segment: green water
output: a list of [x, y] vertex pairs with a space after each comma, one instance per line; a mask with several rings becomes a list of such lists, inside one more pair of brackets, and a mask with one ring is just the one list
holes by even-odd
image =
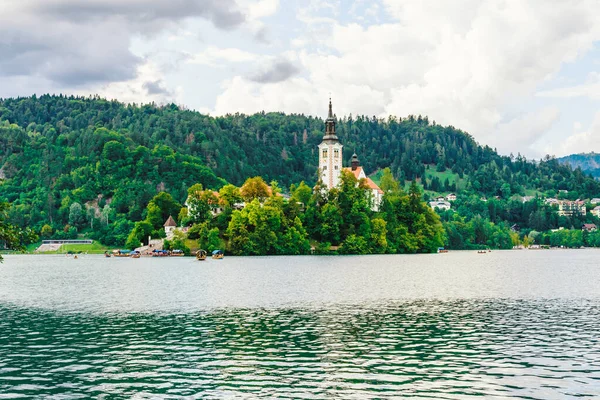
[[0, 398], [286, 398], [335, 399], [427, 398], [436, 399], [489, 398], [558, 399], [579, 397], [600, 398], [600, 269], [597, 265], [599, 251], [496, 252], [484, 255], [471, 253], [419, 256], [232, 258], [202, 263], [189, 259], [105, 259], [93, 256], [76, 260], [55, 256], [9, 256], [0, 267]]

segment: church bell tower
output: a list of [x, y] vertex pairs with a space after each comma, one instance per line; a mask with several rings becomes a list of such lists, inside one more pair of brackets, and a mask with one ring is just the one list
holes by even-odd
[[335, 130], [335, 118], [332, 111], [332, 104], [330, 98], [329, 105], [329, 110], [328, 117], [326, 121], [326, 125], [325, 134], [321, 143], [318, 147], [319, 149], [319, 170], [320, 178], [324, 184], [329, 190], [339, 185], [342, 168], [342, 149], [343, 145], [340, 144]]

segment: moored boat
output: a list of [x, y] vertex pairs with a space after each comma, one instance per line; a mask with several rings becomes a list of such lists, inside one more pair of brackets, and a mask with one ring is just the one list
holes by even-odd
[[113, 252], [112, 256], [115, 257], [129, 257], [131, 252], [132, 251], [126, 250], [113, 250]]
[[152, 252], [152, 257], [165, 257], [169, 255], [169, 252], [165, 250], [160, 250], [154, 249]]
[[221, 250], [214, 250], [212, 253], [212, 258], [215, 259], [223, 259], [224, 257], [224, 252]]
[[141, 256], [141, 252], [136, 250], [130, 252], [130, 257], [133, 258], [140, 258]]
[[170, 256], [175, 257], [183, 257], [185, 255], [183, 251], [178, 249], [171, 251]]
[[200, 261], [202, 261], [206, 260], [207, 256], [207, 252], [205, 250], [201, 249], [196, 252], [196, 259]]

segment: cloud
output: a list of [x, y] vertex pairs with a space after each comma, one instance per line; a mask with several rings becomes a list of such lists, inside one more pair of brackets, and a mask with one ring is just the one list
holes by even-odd
[[[127, 81], [113, 82], [107, 83], [98, 87], [96, 91], [100, 96], [110, 99], [118, 99], [121, 101], [131, 103], [147, 103], [154, 102], [158, 104], [175, 103], [181, 103], [183, 89], [179, 86], [171, 90], [163, 79], [161, 68], [155, 63], [151, 61], [146, 61], [136, 68], [135, 78]], [[86, 89], [79, 89], [75, 94], [85, 95], [89, 94]]]
[[584, 84], [541, 91], [535, 94], [539, 97], [552, 98], [569, 98], [584, 97], [595, 100], [600, 99], [600, 74], [596, 72], [592, 72]]
[[[300, 81], [295, 77], [265, 90], [251, 83], [278, 81], [269, 74], [258, 73], [244, 86], [236, 79], [227, 79], [214, 111], [225, 110], [223, 99], [236, 99], [226, 112], [237, 112], [236, 106], [245, 109], [273, 105], [268, 110], [317, 114], [324, 115], [327, 95], [331, 91], [338, 114], [377, 112], [377, 116], [423, 114], [440, 124], [456, 126], [506, 151], [516, 148], [526, 148], [533, 152], [533, 144], [557, 123], [557, 108], [551, 107], [538, 111], [535, 94], [538, 87], [559, 72], [563, 64], [572, 62], [592, 48], [594, 41], [600, 40], [600, 26], [594, 22], [600, 13], [600, 2], [583, 0], [574, 2], [535, 0], [459, 0], [452, 2], [425, 0], [382, 0], [383, 8], [387, 13], [386, 22], [367, 26], [335, 19], [337, 2], [328, 2], [328, 7], [316, 13], [306, 12], [312, 7], [318, 10], [317, 2], [296, 15], [306, 28], [290, 40], [298, 55], [294, 66], [301, 70], [307, 79]], [[520, 140], [503, 146], [502, 137], [510, 130]], [[521, 115], [515, 119], [506, 117], [516, 111]]]
[[242, 24], [245, 20], [244, 15], [236, 9], [236, 3], [232, 0], [154, 0], [151, 4], [143, 0], [88, 0], [84, 1], [74, 0], [25, 0], [30, 10], [35, 10], [36, 14], [64, 20], [85, 22], [100, 21], [117, 16], [129, 21], [144, 24], [152, 24], [163, 22], [169, 23], [191, 17], [201, 17], [209, 20], [217, 27], [223, 29], [232, 29]]
[[496, 148], [502, 153], [506, 154], [519, 151], [522, 153], [526, 150], [531, 155], [537, 157], [541, 157], [545, 155], [538, 147], [534, 145], [536, 141], [540, 140], [560, 117], [560, 110], [554, 106], [547, 107], [520, 115], [508, 121], [498, 124], [491, 135], [484, 135], [480, 137], [491, 146]]
[[581, 124], [575, 124], [573, 133], [562, 143], [558, 146], [550, 146], [546, 149], [548, 154], [554, 154], [558, 153], [562, 155], [567, 155], [577, 153], [586, 153], [592, 151], [597, 151], [600, 147], [600, 111], [595, 113], [595, 114], [590, 126], [584, 131], [581, 130]]
[[244, 15], [238, 10], [233, 0], [155, 0], [151, 5], [141, 0], [85, 0], [23, 0], [19, 2], [10, 2], [0, 15], [0, 76], [37, 76], [64, 87], [74, 87], [131, 80], [144, 60], [130, 50], [132, 39], [138, 35], [153, 36], [167, 29], [176, 29], [178, 23], [191, 18], [199, 18], [207, 20], [220, 29], [234, 29], [245, 21]]
[[154, 80], [156, 81], [149, 81], [145, 82], [142, 86], [146, 91], [148, 95], [169, 95], [171, 94], [169, 90], [164, 86], [164, 82], [159, 80]]
[[275, 83], [287, 80], [299, 74], [301, 70], [289, 60], [278, 60], [249, 76], [249, 80], [259, 83]]
[[235, 63], [252, 62], [258, 59], [258, 55], [235, 48], [218, 48], [211, 45], [202, 52], [192, 56], [189, 58], [189, 62], [195, 64], [201, 64], [213, 66], [218, 66], [223, 62]]

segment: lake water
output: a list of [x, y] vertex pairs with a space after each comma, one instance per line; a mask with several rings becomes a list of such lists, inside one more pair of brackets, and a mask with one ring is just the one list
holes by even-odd
[[468, 252], [407, 256], [292, 257], [236, 257], [200, 262], [190, 258], [146, 259], [109, 259], [85, 254], [76, 260], [60, 256], [6, 256], [0, 267], [0, 398], [233, 398], [379, 399], [386, 398], [444, 399], [485, 398], [560, 399], [578, 397], [600, 398], [600, 250], [550, 250], [546, 251]]

